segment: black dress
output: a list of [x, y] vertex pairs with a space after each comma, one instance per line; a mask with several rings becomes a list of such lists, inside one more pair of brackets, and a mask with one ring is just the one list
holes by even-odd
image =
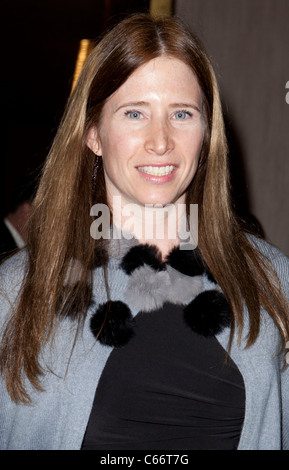
[[144, 313], [140, 312], [135, 318], [135, 336], [123, 347], [113, 349], [101, 376], [95, 395], [94, 402], [82, 447], [83, 450], [109, 449], [114, 450], [130, 449], [159, 450], [173, 449], [184, 450], [232, 450], [237, 448], [243, 424], [245, 408], [245, 389], [242, 377], [236, 365], [226, 354], [223, 348], [215, 337], [205, 337], [192, 331], [184, 322], [182, 306], [167, 303], [158, 310]]

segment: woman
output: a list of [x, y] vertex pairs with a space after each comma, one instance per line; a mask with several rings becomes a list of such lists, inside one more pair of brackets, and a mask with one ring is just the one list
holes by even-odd
[[[288, 259], [275, 248], [245, 232], [234, 213], [230, 198], [226, 141], [217, 84], [210, 62], [200, 43], [178, 20], [169, 18], [154, 20], [146, 15], [135, 15], [122, 22], [104, 36], [89, 57], [69, 102], [45, 166], [35, 202], [27, 251], [10, 258], [2, 267], [3, 302], [0, 309], [3, 334], [1, 350], [1, 449], [280, 449], [289, 447], [288, 385], [289, 375], [285, 365], [285, 347], [289, 332], [288, 311]], [[190, 215], [191, 204], [198, 204], [198, 247], [189, 250], [176, 230], [173, 238], [168, 233], [185, 217], [192, 231], [194, 222]], [[109, 232], [99, 237], [90, 212], [92, 206], [98, 210], [109, 206]], [[163, 236], [157, 237], [154, 232], [161, 219], [163, 223]], [[147, 212], [158, 217], [145, 225]], [[127, 208], [136, 210], [132, 220]]]

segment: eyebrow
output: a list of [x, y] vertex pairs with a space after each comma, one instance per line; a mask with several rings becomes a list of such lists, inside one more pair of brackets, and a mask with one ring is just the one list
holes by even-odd
[[192, 108], [199, 112], [200, 112], [200, 108], [195, 104], [191, 103], [174, 103], [169, 105], [170, 108]]
[[138, 101], [136, 102], [131, 102], [125, 103], [119, 106], [115, 111], [116, 112], [121, 109], [127, 107], [132, 107], [145, 106], [149, 106], [149, 103], [144, 101]]
[[[148, 102], [142, 101], [138, 101], [136, 102], [131, 102], [125, 103], [119, 106], [115, 111], [116, 112], [123, 108], [130, 107], [146, 106], [150, 106], [150, 103]], [[169, 108], [173, 109], [174, 108], [192, 108], [199, 112], [200, 112], [200, 110], [198, 106], [192, 103], [173, 103], [169, 105]]]

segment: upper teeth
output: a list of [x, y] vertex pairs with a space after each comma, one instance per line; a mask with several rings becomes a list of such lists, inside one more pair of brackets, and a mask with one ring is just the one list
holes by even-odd
[[157, 176], [162, 176], [170, 174], [175, 168], [173, 165], [168, 165], [166, 166], [160, 166], [162, 167], [154, 166], [143, 166], [137, 167], [138, 169], [139, 170], [148, 174], [154, 175]]

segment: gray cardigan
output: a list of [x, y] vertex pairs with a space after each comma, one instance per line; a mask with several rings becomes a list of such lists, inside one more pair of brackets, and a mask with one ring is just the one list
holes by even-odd
[[[82, 331], [79, 335], [72, 354], [71, 350], [76, 325], [68, 320], [63, 320], [51, 345], [47, 345], [42, 353], [41, 362], [45, 372], [42, 378], [43, 392], [38, 392], [27, 384], [32, 400], [32, 405], [16, 404], [12, 402], [6, 390], [4, 380], [0, 379], [0, 449], [39, 450], [75, 450], [80, 449], [90, 414], [96, 388], [101, 374], [112, 348], [95, 341], [89, 327], [89, 315]], [[246, 349], [234, 339], [231, 355], [243, 376], [246, 392], [245, 418], [238, 448], [242, 450], [270, 450], [289, 449], [289, 368], [282, 369], [284, 354], [280, 354], [280, 339], [278, 331], [266, 312], [262, 312], [262, 323], [259, 336], [254, 345]], [[25, 261], [25, 253], [21, 252], [8, 260], [0, 268], [0, 282], [2, 294], [0, 308], [1, 332], [11, 309], [11, 303], [15, 300], [21, 283]], [[289, 260], [277, 249], [265, 242], [252, 240], [273, 263], [289, 299]], [[121, 300], [125, 302], [125, 288], [129, 277], [119, 268], [119, 259], [110, 256], [108, 274], [112, 300]], [[107, 301], [102, 269], [98, 268], [94, 272], [94, 295], [99, 303]], [[225, 349], [230, 335], [228, 328], [216, 337]], [[246, 311], [244, 337], [248, 329]], [[211, 287], [206, 279], [205, 289]]]

